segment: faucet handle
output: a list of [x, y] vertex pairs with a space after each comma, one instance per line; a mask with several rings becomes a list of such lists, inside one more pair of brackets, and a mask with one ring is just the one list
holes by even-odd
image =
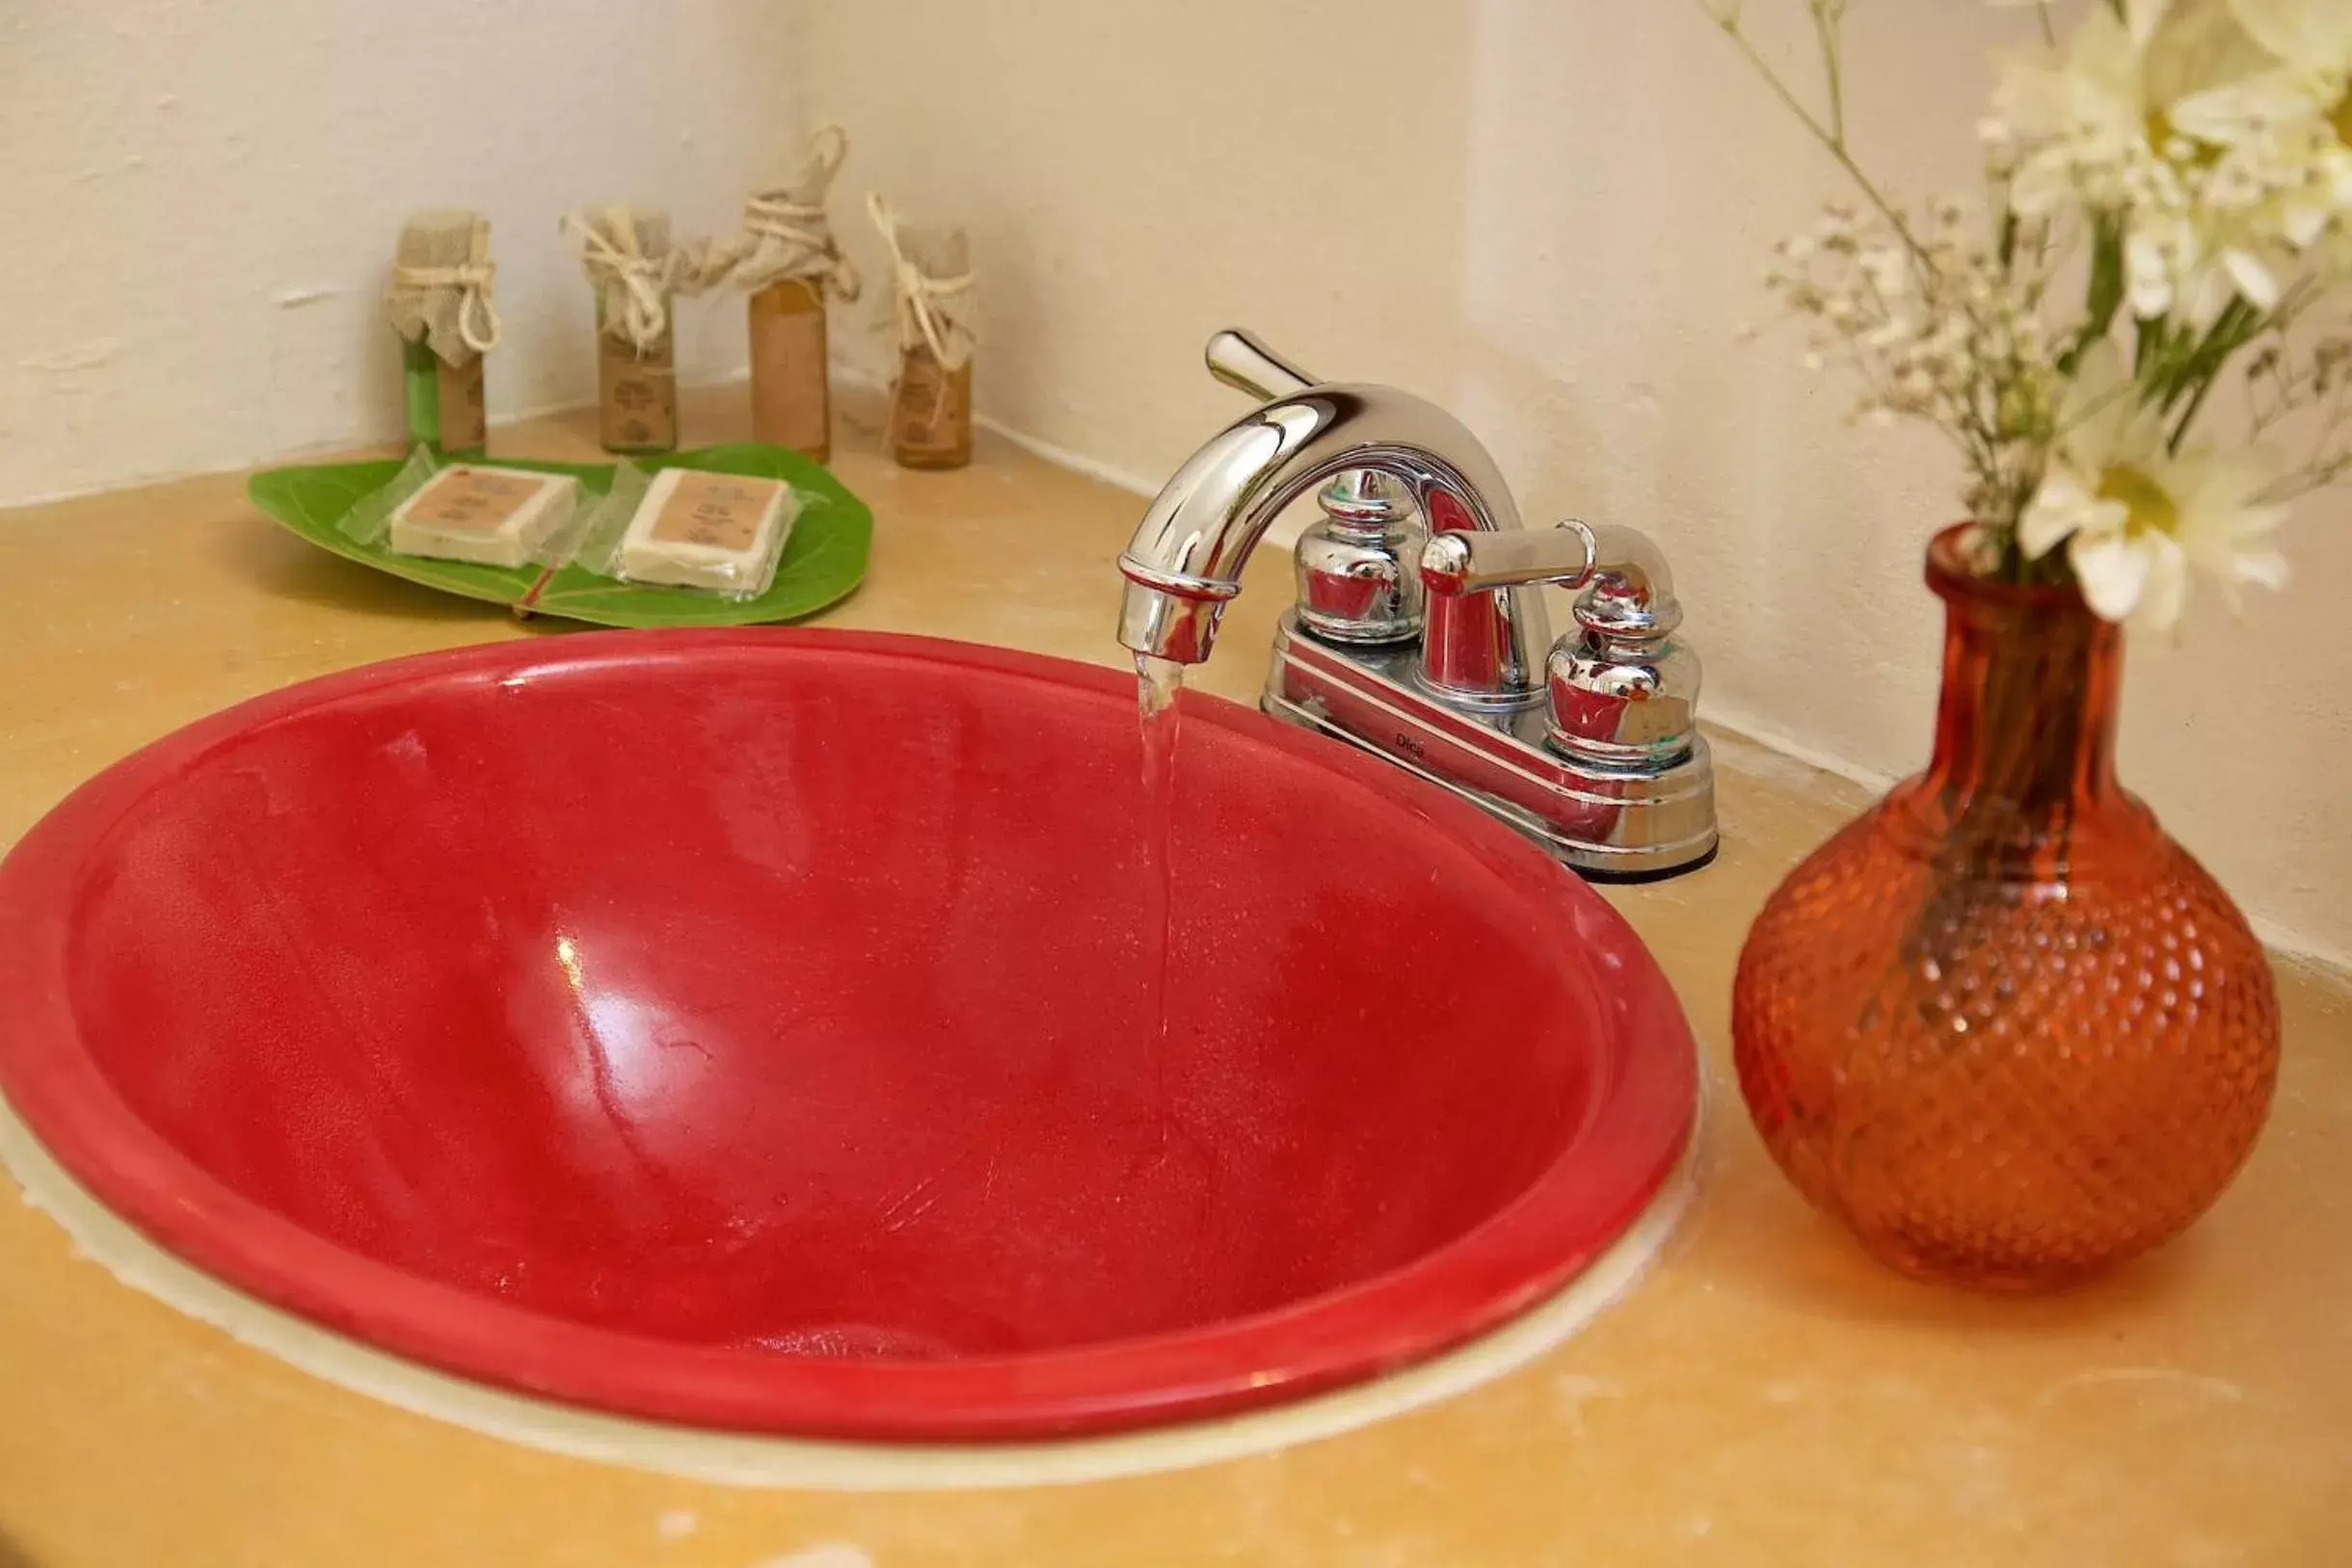
[[1572, 518], [1552, 528], [1487, 532], [1444, 532], [1433, 535], [1421, 552], [1420, 576], [1431, 593], [1457, 596], [1534, 584], [1581, 585], [1590, 577], [1598, 561], [1598, 545], [1591, 527]]
[[1557, 751], [1584, 761], [1617, 767], [1671, 764], [1694, 755], [1700, 669], [1697, 655], [1673, 634], [1682, 619], [1665, 560], [1649, 539], [1629, 527], [1592, 527], [1573, 518], [1549, 529], [1511, 533], [1439, 533], [1421, 551], [1421, 579], [1431, 594], [1457, 595], [1533, 584], [1552, 584], [1582, 591], [1574, 606], [1578, 629], [1558, 639], [1548, 656], [1549, 743]]
[[1400, 483], [1383, 471], [1349, 469], [1336, 474], [1316, 496], [1324, 516], [1302, 532], [1294, 548], [1297, 591], [1296, 613], [1302, 627], [1327, 642], [1366, 645], [1408, 642], [1420, 636], [1425, 626], [1425, 592], [1418, 569], [1429, 531]]
[[1209, 339], [1205, 352], [1206, 366], [1216, 380], [1263, 402], [1298, 393], [1319, 382], [1286, 359], [1251, 332], [1239, 328], [1219, 331]]

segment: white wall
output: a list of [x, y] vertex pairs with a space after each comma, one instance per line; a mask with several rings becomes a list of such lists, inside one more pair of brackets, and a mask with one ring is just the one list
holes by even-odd
[[[395, 436], [402, 425], [397, 354], [379, 301], [402, 215], [424, 205], [473, 206], [490, 216], [505, 339], [489, 367], [492, 416], [592, 399], [594, 376], [587, 287], [554, 233], [560, 212], [615, 198], [671, 204], [683, 230], [733, 225], [751, 178], [788, 148], [799, 58], [788, 8], [771, 0], [673, 0], [660, 6], [571, 0], [40, 0], [0, 10], [0, 505]], [[681, 327], [681, 375], [708, 381], [741, 369], [744, 337], [735, 310], [687, 310]]]
[[[1651, 530], [1676, 564], [1690, 635], [1708, 659], [1711, 714], [1863, 773], [1905, 773], [1923, 759], [1932, 713], [1938, 616], [1917, 580], [1925, 536], [1957, 514], [1954, 466], [1933, 435], [1848, 430], [1845, 385], [1798, 370], [1789, 339], [1741, 346], [1735, 331], [1766, 308], [1758, 283], [1769, 243], [1844, 187], [1689, 0], [1198, 0], [1106, 5], [1096, 0], [869, 0], [809, 9], [812, 112], [847, 122], [858, 139], [842, 189], [886, 188], [903, 209], [964, 219], [972, 229], [987, 321], [976, 394], [1006, 425], [1139, 476], [1163, 476], [1237, 408], [1198, 368], [1202, 339], [1228, 321], [1251, 325], [1323, 375], [1401, 383], [1451, 404], [1488, 440], [1533, 520], [1573, 512]], [[2352, 588], [2352, 515], [2341, 496], [2308, 506], [2287, 541], [2303, 580], [2235, 629], [2208, 604], [2178, 650], [2135, 649], [2123, 754], [2125, 777], [2278, 939], [2340, 954], [2352, 951], [2352, 831], [2339, 807], [2352, 758], [2352, 625], [2333, 608]], [[1854, 138], [1867, 162], [1911, 192], [1970, 180], [1989, 45], [2022, 38], [2031, 13], [1959, 0], [1874, 0], [1853, 8]], [[1753, 22], [1794, 21], [1798, 0], [1747, 0]], [[881, 344], [842, 333], [872, 366]]]

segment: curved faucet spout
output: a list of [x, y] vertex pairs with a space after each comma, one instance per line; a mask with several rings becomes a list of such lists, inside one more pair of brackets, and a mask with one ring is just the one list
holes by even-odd
[[[1375, 385], [1315, 385], [1275, 398], [1228, 426], [1186, 462], [1152, 502], [1119, 564], [1127, 581], [1119, 639], [1133, 651], [1193, 664], [1209, 657], [1224, 604], [1239, 593], [1242, 569], [1277, 516], [1311, 488], [1346, 469], [1373, 469], [1396, 478], [1436, 531], [1518, 529], [1520, 521], [1509, 489], [1483, 446], [1451, 414], [1413, 395]], [[1423, 677], [1427, 683], [1472, 705], [1509, 710], [1539, 700], [1541, 660], [1548, 641], [1540, 600], [1532, 590], [1465, 597], [1431, 617], [1424, 641]], [[1270, 353], [1264, 362], [1287, 371]]]

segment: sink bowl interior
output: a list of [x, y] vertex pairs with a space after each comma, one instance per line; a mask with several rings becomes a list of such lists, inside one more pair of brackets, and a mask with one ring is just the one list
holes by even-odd
[[1572, 1274], [1657, 1187], [1686, 1137], [1695, 1088], [1688, 1035], [1654, 966], [1601, 901], [1505, 831], [1389, 770], [1221, 703], [1187, 700], [1173, 817], [1172, 976], [1164, 1039], [1149, 978], [1157, 935], [1132, 683], [1106, 671], [906, 638], [729, 632], [590, 635], [432, 655], [292, 688], [175, 734], [86, 785], [0, 866], [0, 993], [35, 999], [0, 1025], [0, 1086], [61, 1164], [158, 1241], [253, 1293], [388, 1348], [481, 1379], [639, 1415], [737, 1428], [891, 1438], [1039, 1436], [1240, 1408], [1427, 1355], [1507, 1317]]

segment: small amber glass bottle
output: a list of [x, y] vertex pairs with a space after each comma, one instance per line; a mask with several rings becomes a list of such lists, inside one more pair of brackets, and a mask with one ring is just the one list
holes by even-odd
[[678, 282], [678, 260], [672, 254], [670, 219], [665, 212], [611, 205], [566, 217], [560, 227], [571, 240], [594, 289], [601, 443], [608, 452], [648, 455], [674, 450], [680, 441], [675, 356], [674, 290]]
[[618, 454], [651, 454], [672, 451], [679, 445], [679, 420], [675, 360], [675, 335], [670, 304], [664, 301], [664, 328], [656, 340], [642, 348], [615, 331], [607, 331], [601, 307], [597, 332], [600, 397], [600, 442], [605, 450]]
[[754, 440], [789, 447], [823, 463], [830, 459], [829, 342], [824, 281], [823, 278], [785, 278], [750, 293], [747, 306], [750, 353], [752, 429]]
[[953, 370], [947, 370], [927, 344], [919, 344], [902, 354], [890, 417], [889, 434], [893, 459], [903, 467], [930, 470], [954, 469], [970, 464], [973, 450], [972, 397], [973, 363], [969, 357]]
[[890, 252], [894, 267], [899, 362], [893, 383], [887, 442], [897, 465], [915, 469], [950, 469], [967, 465], [973, 454], [972, 362], [976, 337], [973, 320], [973, 279], [965, 231], [960, 227], [929, 227], [901, 224], [878, 192], [869, 197], [869, 213]]

